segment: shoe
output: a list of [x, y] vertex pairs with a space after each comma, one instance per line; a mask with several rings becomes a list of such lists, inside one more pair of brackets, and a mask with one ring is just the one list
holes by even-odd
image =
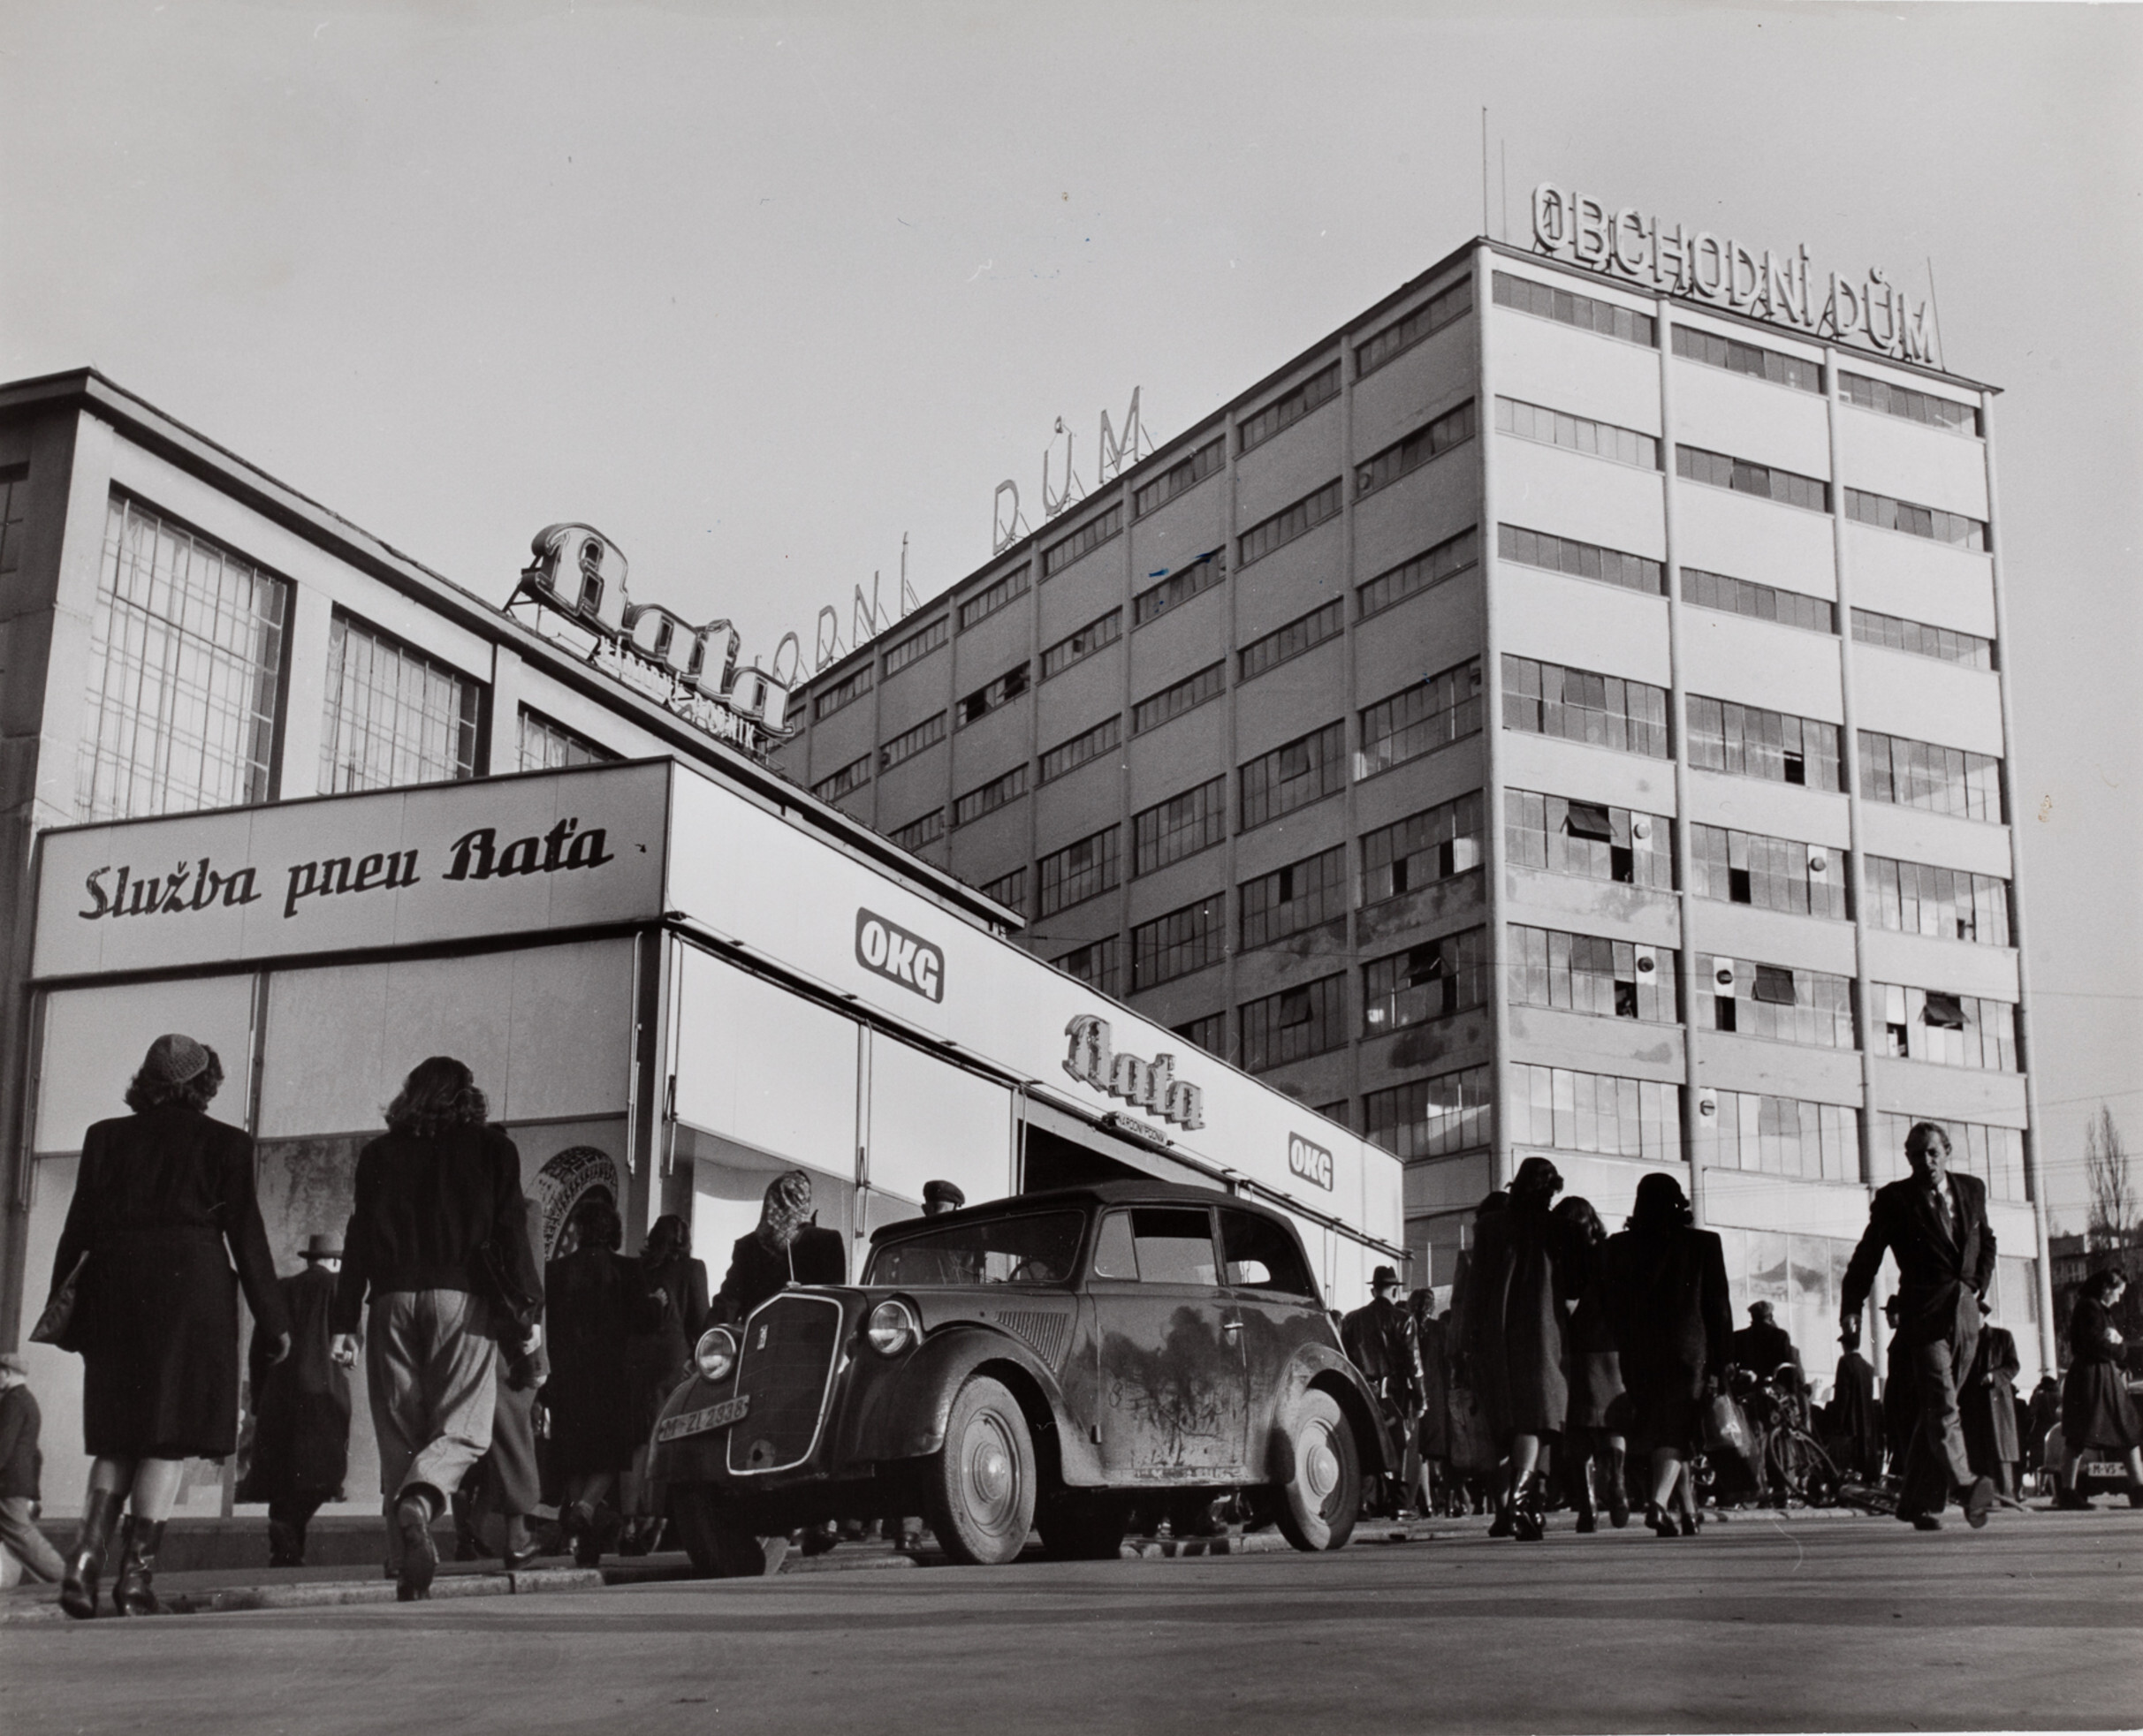
[[2143, 1508], [2143, 1486], [2132, 1486], [2126, 1491], [2128, 1502], [2132, 1508]]
[[286, 1520], [271, 1520], [269, 1526], [271, 1567], [293, 1567], [304, 1565], [304, 1542], [302, 1533]]
[[1625, 1528], [1631, 1516], [1626, 1478], [1626, 1450], [1609, 1448], [1605, 1452], [1602, 1471], [1610, 1521], [1616, 1529]]
[[1491, 1538], [1510, 1537], [1515, 1534], [1515, 1509], [1511, 1503], [1506, 1502], [1498, 1505], [1487, 1535]]
[[395, 1518], [401, 1547], [400, 1568], [397, 1576], [398, 1602], [429, 1600], [439, 1556], [430, 1529], [431, 1514], [429, 1503], [420, 1491], [405, 1495], [397, 1505]]
[[1673, 1517], [1656, 1502], [1647, 1502], [1645, 1518], [1645, 1524], [1661, 1538], [1674, 1538], [1680, 1535]]
[[1518, 1541], [1541, 1541], [1545, 1535], [1546, 1522], [1541, 1493], [1537, 1479], [1528, 1479], [1525, 1487], [1517, 1492], [1513, 1507], [1513, 1535]]
[[110, 1535], [123, 1500], [118, 1491], [96, 1489], [88, 1497], [75, 1551], [69, 1558], [63, 1578], [60, 1603], [66, 1615], [78, 1619], [93, 1618], [97, 1613], [99, 1583]]
[[1687, 1538], [1696, 1536], [1701, 1521], [1696, 1513], [1684, 1511], [1679, 1514], [1679, 1532], [1681, 1536]]
[[2063, 1488], [2057, 1485], [2053, 1504], [2055, 1510], [2075, 1511], [2093, 1511], [2093, 1503], [2074, 1488]]
[[576, 1565], [589, 1569], [599, 1565], [602, 1554], [601, 1540], [597, 1530], [595, 1512], [587, 1503], [573, 1503], [562, 1516], [562, 1526], [568, 1549]]
[[1574, 1528], [1578, 1535], [1593, 1535], [1598, 1529], [1596, 1516], [1592, 1511], [1588, 1510], [1579, 1512]]
[[112, 1600], [117, 1612], [123, 1616], [144, 1616], [162, 1613], [162, 1607], [154, 1592], [153, 1579], [165, 1521], [143, 1521], [130, 1513], [124, 1522], [121, 1561], [112, 1591]]
[[[1928, 1512], [1919, 1512], [1911, 1516], [1910, 1523], [1917, 1529], [1924, 1532], [1939, 1532], [1943, 1528], [1942, 1521], [1937, 1515]], [[1983, 1515], [1980, 1523], [1984, 1523]]]
[[526, 1567], [537, 1558], [539, 1550], [536, 1540], [528, 1534], [524, 1518], [518, 1514], [506, 1516], [501, 1558], [504, 1568], [509, 1572], [515, 1572]]
[[1973, 1529], [1984, 1528], [1995, 1499], [1995, 1492], [1991, 1478], [1982, 1475], [1976, 1478], [1960, 1496], [1967, 1525]]

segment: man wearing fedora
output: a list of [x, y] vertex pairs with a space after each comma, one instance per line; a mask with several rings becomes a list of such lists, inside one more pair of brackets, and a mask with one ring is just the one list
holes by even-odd
[[252, 1463], [236, 1498], [268, 1503], [270, 1565], [303, 1566], [308, 1523], [322, 1504], [342, 1499], [352, 1404], [347, 1370], [331, 1356], [330, 1314], [343, 1254], [339, 1240], [331, 1235], [314, 1232], [302, 1251], [303, 1270], [278, 1280], [292, 1326], [291, 1353], [279, 1364], [270, 1364], [257, 1327], [248, 1361], [255, 1425]]
[[1388, 1426], [1406, 1446], [1405, 1468], [1396, 1485], [1386, 1492], [1385, 1504], [1394, 1517], [1402, 1511], [1418, 1464], [1414, 1426], [1423, 1409], [1425, 1383], [1413, 1315], [1401, 1301], [1401, 1285], [1394, 1268], [1381, 1264], [1372, 1272], [1372, 1301], [1345, 1316], [1341, 1323], [1341, 1341], [1349, 1357], [1379, 1398]]

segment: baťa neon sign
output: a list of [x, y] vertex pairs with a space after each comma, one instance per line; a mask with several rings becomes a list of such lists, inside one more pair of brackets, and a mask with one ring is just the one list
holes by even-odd
[[1933, 358], [1927, 306], [1912, 309], [1903, 291], [1877, 269], [1858, 282], [1830, 272], [1826, 284], [1812, 279], [1805, 245], [1782, 256], [1767, 248], [1759, 254], [1740, 242], [1706, 231], [1662, 228], [1660, 220], [1627, 207], [1612, 209], [1572, 190], [1542, 183], [1531, 195], [1534, 240], [1537, 250], [1659, 292], [1697, 299], [1840, 342], [1857, 343], [1896, 359], [1929, 364]]
[[1161, 1052], [1151, 1060], [1113, 1050], [1111, 1027], [1106, 1020], [1091, 1014], [1075, 1017], [1067, 1026], [1068, 1049], [1062, 1068], [1075, 1080], [1189, 1131], [1204, 1127], [1202, 1088], [1174, 1077], [1174, 1056]]
[[[787, 714], [802, 662], [801, 643], [792, 632], [777, 646], [772, 671], [739, 665], [740, 635], [726, 618], [695, 626], [659, 603], [632, 603], [627, 588], [627, 561], [613, 542], [587, 524], [564, 523], [548, 526], [533, 539], [534, 562], [523, 571], [505, 608], [533, 604], [538, 632], [713, 735], [764, 759], [773, 745], [793, 734]], [[784, 652], [792, 659], [787, 674], [781, 673]]]

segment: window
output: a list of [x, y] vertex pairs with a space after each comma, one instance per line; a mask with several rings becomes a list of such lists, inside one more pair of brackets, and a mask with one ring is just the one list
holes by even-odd
[[1245, 566], [1306, 534], [1310, 530], [1338, 515], [1341, 506], [1341, 484], [1337, 479], [1257, 525], [1238, 538], [1238, 565]]
[[1659, 469], [1659, 443], [1656, 436], [1617, 426], [1571, 416], [1548, 408], [1499, 397], [1496, 402], [1497, 428], [1501, 432], [1640, 468]]
[[1239, 889], [1239, 946], [1245, 951], [1270, 945], [1344, 914], [1344, 846], [1337, 846], [1242, 883]]
[[1359, 617], [1364, 619], [1474, 565], [1478, 557], [1476, 530], [1470, 527], [1428, 550], [1364, 583], [1357, 590]]
[[2018, 1073], [2015, 1005], [2008, 1003], [1896, 985], [1871, 983], [1872, 995], [1885, 1027], [1885, 1054], [1953, 1067]]
[[1597, 803], [1513, 789], [1506, 792], [1506, 847], [1510, 863], [1554, 873], [1671, 892], [1674, 885], [1668, 820], [1664, 817]]
[[1364, 1137], [1404, 1159], [1447, 1155], [1489, 1144], [1494, 1088], [1491, 1068], [1481, 1066], [1403, 1084], [1369, 1094], [1364, 1098]]
[[879, 1243], [871, 1254], [866, 1282], [888, 1286], [930, 1285], [958, 1282], [999, 1285], [1060, 1285], [1071, 1279], [1084, 1225], [1084, 1214], [1077, 1211], [1055, 1211], [997, 1218], [943, 1228], [921, 1228], [925, 1220], [916, 1219], [916, 1232]]
[[1943, 867], [1869, 856], [1866, 865], [1866, 891], [1874, 906], [1870, 920], [1882, 929], [2003, 947], [2010, 944], [2008, 881]]
[[879, 770], [886, 770], [916, 755], [942, 740], [946, 733], [946, 714], [941, 710], [885, 741], [879, 749]]
[[832, 803], [837, 802], [870, 781], [871, 772], [870, 755], [865, 754], [811, 785], [812, 794], [823, 802]]
[[1134, 514], [1141, 519], [1222, 469], [1225, 460], [1225, 436], [1210, 441], [1189, 456], [1171, 466], [1153, 480], [1139, 487], [1134, 493]]
[[1038, 864], [1039, 915], [1044, 918], [1115, 887], [1120, 878], [1120, 827], [1113, 825], [1042, 858]]
[[1186, 601], [1221, 583], [1227, 575], [1223, 550], [1214, 549], [1166, 574], [1161, 582], [1137, 595], [1134, 600], [1133, 626], [1143, 626]]
[[1412, 346], [1472, 309], [1472, 284], [1470, 276], [1461, 277], [1394, 322], [1380, 329], [1355, 349], [1357, 378], [1366, 375]]
[[1898, 804], [1955, 816], [2000, 823], [2004, 817], [2000, 781], [2000, 759], [1952, 747], [1859, 731], [1858, 735], [1860, 792], [1866, 800]]
[[1974, 634], [1854, 608], [1851, 611], [1853, 638], [1858, 641], [1870, 643], [1913, 655], [1944, 661], [1982, 671], [1992, 671], [1996, 667], [1992, 641]]
[[1238, 1013], [1245, 1071], [1260, 1073], [1341, 1047], [1346, 1042], [1344, 975], [1335, 974], [1243, 1004]]
[[1225, 924], [1225, 897], [1217, 894], [1132, 929], [1133, 989], [1139, 991], [1159, 986], [1220, 962], [1223, 955]]
[[1223, 1281], [1230, 1286], [1266, 1291], [1315, 1302], [1318, 1295], [1297, 1241], [1285, 1228], [1267, 1217], [1224, 1206], [1220, 1211], [1225, 1267]]
[[475, 777], [478, 697], [477, 684], [338, 612], [331, 627], [326, 716], [323, 724], [320, 778], [322, 794]]
[[1225, 777], [1216, 777], [1134, 815], [1134, 875], [1139, 876], [1222, 842], [1226, 835]]
[[1846, 852], [1843, 849], [1694, 823], [1690, 830], [1691, 891], [1698, 898], [1838, 920], [1848, 918]]
[[875, 664], [866, 662], [839, 681], [817, 693], [813, 701], [814, 721], [824, 720], [872, 690]]
[[1677, 955], [1674, 950], [1513, 924], [1509, 929], [1513, 955], [1509, 967], [1510, 1004], [1658, 1023], [1679, 1023], [1678, 999], [1674, 980]]
[[889, 648], [883, 656], [883, 673], [889, 677], [947, 643], [950, 636], [950, 618], [940, 616], [920, 630]]
[[1863, 523], [1982, 552], [1987, 550], [1987, 524], [1967, 516], [1912, 504], [1848, 487], [1844, 491], [1846, 517]]
[[1874, 1140], [1878, 1172], [1868, 1179], [1879, 1185], [1903, 1177], [1910, 1170], [1904, 1155], [1904, 1141], [1917, 1121], [1931, 1120], [1942, 1128], [1951, 1142], [1951, 1165], [1987, 1181], [1990, 1197], [2022, 1203], [2029, 1200], [2024, 1158], [2024, 1133], [2019, 1129], [1948, 1120], [1940, 1117], [1884, 1112], [1878, 1117]]
[[1980, 411], [1976, 406], [1963, 404], [1841, 369], [1838, 377], [1840, 397], [1855, 406], [1959, 434], [1978, 436], [1982, 431]]
[[1669, 757], [1666, 690], [1638, 681], [1505, 655], [1502, 660], [1504, 727], [1665, 759]]
[[1659, 561], [1505, 524], [1499, 527], [1498, 553], [1501, 559], [1604, 582], [1651, 595], [1664, 595], [1664, 569]]
[[1344, 786], [1344, 725], [1336, 722], [1274, 749], [1239, 767], [1239, 826], [1246, 831], [1340, 791]]
[[1047, 648], [1042, 657], [1042, 678], [1045, 681], [1121, 638], [1122, 613], [1121, 607], [1112, 610], [1086, 626]]
[[1829, 600], [1748, 581], [1700, 569], [1683, 567], [1680, 574], [1682, 601], [1692, 605], [1827, 633], [1836, 632], [1836, 607]]
[[1365, 778], [1404, 763], [1478, 731], [1481, 724], [1481, 667], [1478, 658], [1436, 675], [1360, 712], [1360, 748], [1356, 765], [1356, 778]]
[[1014, 572], [1001, 577], [979, 592], [961, 601], [958, 606], [958, 631], [964, 633], [1029, 591], [1030, 568], [1023, 565]]
[[1173, 1027], [1173, 1033], [1201, 1050], [1221, 1058], [1226, 1058], [1226, 1014], [1222, 1012], [1212, 1013]]
[[955, 828], [964, 826], [1016, 800], [1027, 793], [1029, 768], [1023, 762], [955, 800], [952, 823]]
[[1823, 393], [1823, 369], [1820, 363], [1683, 325], [1676, 325], [1672, 332], [1673, 354], [1705, 365], [1759, 378], [1813, 394]]
[[1226, 685], [1224, 663], [1217, 663], [1135, 704], [1132, 714], [1134, 735], [1144, 733], [1222, 694]]
[[1653, 316], [1607, 301], [1580, 295], [1532, 280], [1497, 271], [1493, 273], [1492, 292], [1494, 304], [1648, 347], [1656, 346], [1656, 322]]
[[1517, 1063], [1511, 1067], [1511, 1134], [1512, 1143], [1631, 1157], [1659, 1163], [1679, 1163], [1683, 1157], [1679, 1088], [1673, 1084], [1579, 1072], [1556, 1067]]
[[1365, 906], [1397, 897], [1479, 866], [1483, 825], [1483, 798], [1477, 790], [1362, 836], [1362, 903]]
[[1340, 363], [1336, 359], [1286, 393], [1242, 421], [1239, 433], [1239, 451], [1246, 453], [1340, 394]]
[[1121, 500], [1081, 526], [1070, 537], [1049, 549], [1044, 556], [1044, 578], [1053, 577], [1085, 555], [1118, 534], [1122, 528], [1123, 511]]
[[[275, 757], [277, 696], [282, 666], [288, 590], [283, 581], [116, 493], [109, 500], [91, 633], [84, 737], [78, 761], [75, 816], [81, 820], [118, 819], [264, 801], [270, 795]], [[0, 484], [0, 570], [20, 570], [27, 475]], [[469, 687], [468, 771], [473, 773], [475, 688]], [[462, 745], [456, 736], [437, 744], [446, 753]], [[399, 712], [389, 712], [381, 725], [391, 728]], [[330, 664], [332, 694], [338, 656]]]
[[891, 838], [904, 849], [915, 851], [944, 838], [946, 830], [944, 808], [939, 807], [892, 831]]
[[1839, 975], [1706, 954], [1697, 959], [1699, 1007], [1709, 1002], [1709, 1023], [1700, 1019], [1698, 1027], [1816, 1047], [1849, 1050], [1856, 1047], [1850, 979]]
[[1040, 781], [1045, 784], [1095, 759], [1115, 750], [1121, 743], [1121, 715], [1108, 718], [1043, 754], [1039, 761]]
[[1121, 993], [1121, 952], [1120, 936], [1111, 935], [1073, 950], [1053, 961], [1060, 969], [1107, 995], [1117, 996]]
[[1781, 469], [1686, 445], [1676, 446], [1677, 474], [1683, 479], [1730, 490], [1752, 494], [1820, 512], [1829, 512], [1828, 483]]
[[1238, 680], [1247, 681], [1341, 634], [1344, 629], [1343, 602], [1336, 597], [1326, 605], [1267, 634], [1240, 650]]
[[519, 709], [518, 769], [523, 771], [551, 769], [615, 761], [620, 756], [525, 706]]
[[1208, 1213], [1204, 1207], [1148, 1207], [1106, 1214], [1098, 1237], [1093, 1276], [1155, 1284], [1211, 1286], [1218, 1283], [1219, 1274]]
[[1694, 695], [1687, 701], [1690, 763], [1700, 768], [1832, 792], [1841, 790], [1838, 725]]
[[1364, 1034], [1372, 1036], [1417, 1025], [1486, 1004], [1491, 968], [1486, 929], [1476, 928], [1413, 946], [1403, 952], [1371, 962], [1363, 968], [1364, 999]]
[[28, 491], [27, 471], [19, 468], [0, 473], [0, 577], [19, 571], [24, 536], [23, 525]]
[[1356, 467], [1356, 498], [1365, 497], [1473, 437], [1476, 430], [1475, 406], [1469, 399]]
[[1028, 691], [1030, 681], [1030, 664], [1022, 662], [988, 685], [961, 700], [957, 708], [959, 727], [964, 728], [978, 721]]
[[1022, 866], [980, 887], [983, 895], [1010, 909], [1025, 914], [1027, 869]]
[[1815, 1180], [1852, 1183], [1861, 1179], [1858, 1111], [1852, 1107], [1721, 1089], [1716, 1094], [1716, 1149], [1711, 1164], [1717, 1168], [1765, 1172]]

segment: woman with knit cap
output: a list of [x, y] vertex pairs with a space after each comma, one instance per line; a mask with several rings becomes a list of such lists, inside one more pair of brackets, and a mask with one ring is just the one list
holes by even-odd
[[712, 1308], [713, 1318], [730, 1323], [741, 1322], [762, 1302], [788, 1285], [841, 1285], [847, 1281], [846, 1251], [840, 1232], [816, 1225], [810, 1177], [797, 1168], [777, 1176], [766, 1189], [759, 1226], [733, 1244], [732, 1262]]

